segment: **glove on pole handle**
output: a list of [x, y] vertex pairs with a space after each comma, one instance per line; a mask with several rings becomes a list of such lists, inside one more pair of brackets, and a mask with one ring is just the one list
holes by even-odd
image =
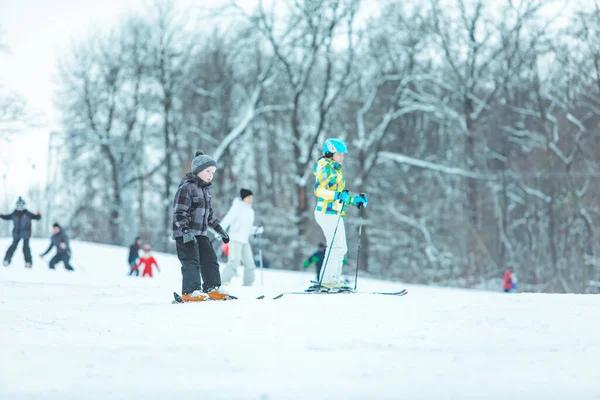
[[337, 231], [341, 217], [344, 211], [345, 205], [345, 203], [342, 203], [342, 206], [337, 220], [336, 225], [331, 242], [329, 246], [326, 258], [323, 265], [319, 279], [318, 286], [320, 289], [322, 282], [322, 281], [328, 262], [332, 247]]
[[[364, 207], [363, 203], [359, 203], [358, 208], [360, 211], [363, 207], [364, 209]], [[360, 193], [359, 197], [363, 197], [363, 199], [365, 198], [366, 194], [364, 193]]]

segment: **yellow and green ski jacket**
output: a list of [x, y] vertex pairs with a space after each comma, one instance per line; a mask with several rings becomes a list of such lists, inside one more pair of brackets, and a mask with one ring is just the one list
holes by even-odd
[[[339, 215], [342, 210], [342, 202], [334, 200], [336, 193], [345, 190], [345, 182], [342, 171], [342, 165], [331, 159], [323, 157], [318, 160], [315, 166], [313, 172], [315, 176], [314, 193], [317, 198], [317, 203], [315, 211], [319, 213]], [[344, 216], [345, 212], [343, 212], [342, 217]]]

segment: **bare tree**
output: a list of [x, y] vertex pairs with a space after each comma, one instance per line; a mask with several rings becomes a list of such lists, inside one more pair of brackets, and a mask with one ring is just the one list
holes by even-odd
[[[403, 141], [401, 132], [414, 129], [414, 122], [411, 116], [441, 110], [434, 104], [438, 101], [426, 88], [435, 77], [428, 74], [419, 61], [428, 43], [428, 37], [423, 15], [416, 11], [411, 12], [405, 7], [394, 5], [384, 9], [381, 17], [371, 22], [363, 34], [366, 39], [356, 62], [360, 67], [354, 69], [356, 83], [346, 95], [346, 107], [340, 107], [339, 114], [340, 126], [352, 126], [351, 133], [353, 148], [356, 148], [358, 171], [356, 178], [351, 181], [358, 192], [367, 192], [372, 195], [380, 194], [373, 185], [368, 185], [371, 174], [375, 171], [381, 152], [389, 151], [392, 143], [398, 143]], [[367, 210], [361, 211], [366, 218], [361, 239], [361, 259], [356, 261], [361, 269], [368, 270], [370, 252], [369, 239], [370, 227]], [[381, 205], [374, 204], [375, 209], [390, 207], [387, 200], [383, 200]], [[345, 121], [343, 116], [350, 113], [355, 115], [355, 121]]]
[[[325, 137], [343, 137], [350, 146], [351, 156], [345, 166], [348, 189], [367, 192], [372, 202], [363, 214], [362, 257], [357, 261], [362, 271], [391, 279], [456, 286], [494, 287], [506, 267], [516, 270], [526, 290], [591, 292], [590, 282], [600, 281], [598, 229], [600, 209], [594, 196], [600, 188], [600, 167], [594, 155], [600, 150], [600, 54], [597, 28], [600, 14], [597, 1], [574, 18], [565, 32], [555, 32], [542, 0], [487, 2], [480, 0], [422, 0], [416, 3], [390, 3], [363, 25], [360, 2], [350, 0], [260, 2], [252, 12], [236, 6], [208, 32], [181, 22], [174, 3], [157, 3], [150, 13], [125, 24], [110, 35], [101, 35], [84, 42], [63, 65], [62, 100], [67, 156], [63, 161], [64, 189], [56, 192], [55, 201], [64, 203], [80, 237], [115, 243], [137, 228], [165, 245], [176, 175], [188, 173], [193, 152], [201, 148], [219, 160], [219, 175], [215, 185], [217, 214], [222, 214], [241, 186], [257, 189], [257, 219], [267, 223], [266, 236], [274, 264], [287, 269], [297, 266], [307, 242], [322, 234], [316, 224], [310, 223], [312, 167]], [[349, 248], [353, 248], [358, 218], [348, 218]], [[212, 15], [217, 19], [232, 7]]]
[[186, 73], [195, 51], [196, 37], [185, 30], [187, 24], [184, 11], [176, 8], [174, 1], [157, 1], [151, 10], [152, 14], [147, 21], [150, 35], [149, 48], [151, 59], [150, 72], [154, 78], [159, 88], [158, 97], [160, 108], [157, 113], [160, 117], [162, 126], [161, 130], [164, 150], [164, 170], [162, 171], [164, 179], [162, 216], [163, 218], [161, 236], [164, 250], [166, 249], [170, 234], [171, 224], [171, 199], [175, 183], [173, 165], [173, 158], [176, 148], [180, 127], [181, 92], [189, 80]]
[[[0, 82], [0, 138], [6, 138], [10, 135], [35, 125], [35, 117], [30, 110], [26, 101], [16, 92], [7, 88]], [[9, 49], [8, 45], [2, 41], [3, 31], [2, 27], [0, 24], [0, 53], [7, 53]]]
[[[147, 89], [143, 85], [147, 67], [146, 63], [145, 40], [147, 33], [139, 21], [132, 19], [125, 23], [119, 31], [106, 36], [96, 36], [93, 40], [74, 49], [70, 59], [63, 62], [61, 68], [61, 106], [65, 123], [66, 143], [73, 158], [69, 161], [75, 166], [87, 168], [77, 184], [83, 184], [100, 176], [110, 181], [109, 200], [103, 206], [108, 209], [108, 228], [111, 243], [121, 243], [123, 236], [123, 189], [134, 181], [129, 178], [137, 171], [134, 167], [142, 154], [136, 149], [145, 133], [145, 125], [141, 123], [145, 117], [145, 112], [141, 105]], [[93, 215], [93, 202], [89, 197], [81, 200], [81, 211], [87, 210], [89, 218]]]
[[[515, 74], [532, 53], [545, 31], [542, 27], [536, 26], [536, 18], [542, 8], [547, 2], [532, 0], [516, 3], [510, 2], [502, 4], [499, 9], [493, 9], [492, 5], [481, 0], [472, 1], [456, 0], [455, 7], [442, 8], [438, 0], [431, 0], [434, 22], [434, 32], [438, 35], [441, 49], [444, 55], [456, 101], [457, 110], [464, 118], [464, 132], [457, 132], [465, 138], [465, 167], [473, 171], [479, 171], [486, 168], [488, 154], [485, 135], [492, 105], [497, 101], [503, 87]], [[485, 274], [485, 265], [494, 261], [488, 257], [489, 251], [481, 241], [480, 234], [482, 228], [482, 208], [480, 201], [484, 195], [476, 180], [467, 180], [466, 185], [466, 207], [471, 229], [467, 243], [470, 260], [467, 264], [479, 268], [481, 274]], [[525, 40], [523, 36], [528, 28], [535, 33]], [[504, 17], [492, 18], [490, 13], [496, 12]], [[459, 14], [454, 17], [449, 10], [457, 10]]]

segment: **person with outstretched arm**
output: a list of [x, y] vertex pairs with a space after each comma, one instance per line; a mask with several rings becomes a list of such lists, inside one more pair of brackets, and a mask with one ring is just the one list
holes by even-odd
[[13, 236], [13, 241], [7, 250], [5, 255], [3, 264], [6, 266], [10, 265], [14, 252], [16, 249], [20, 240], [23, 239], [23, 251], [25, 262], [25, 268], [32, 268], [32, 258], [29, 243], [31, 235], [31, 220], [41, 220], [41, 214], [39, 211], [35, 214], [25, 209], [25, 202], [20, 196], [16, 203], [16, 208], [11, 214], [0, 214], [0, 218], [6, 220], [12, 220], [14, 225], [12, 234]]
[[143, 248], [144, 252], [137, 262], [135, 266], [135, 270], [139, 272], [140, 267], [144, 264], [144, 268], [142, 276], [143, 277], [147, 276], [151, 278], [153, 277], [153, 266], [156, 267], [157, 271], [160, 272], [160, 269], [158, 265], [156, 260], [151, 253], [152, 248], [150, 244], [144, 244]]

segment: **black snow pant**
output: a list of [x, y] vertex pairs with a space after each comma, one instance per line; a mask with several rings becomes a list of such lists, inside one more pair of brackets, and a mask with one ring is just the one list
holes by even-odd
[[[17, 238], [13, 240], [13, 242], [8, 248], [4, 258], [5, 261], [11, 262], [13, 255], [21, 238]], [[25, 238], [23, 241], [23, 251], [25, 262], [31, 264], [32, 260], [31, 253], [29, 245], [29, 238]]]
[[322, 264], [317, 263], [316, 266], [316, 281], [318, 282], [320, 281], [320, 277], [322, 266]]
[[182, 265], [181, 269], [182, 273], [182, 294], [187, 294], [191, 293], [195, 290], [201, 289], [207, 291], [212, 288], [221, 286], [221, 281], [219, 267], [216, 254], [207, 236], [196, 236], [197, 242], [189, 242], [184, 244], [182, 237], [176, 238], [176, 243], [177, 255]]
[[51, 269], [55, 269], [55, 265], [60, 262], [62, 261], [66, 270], [72, 271], [74, 270], [72, 266], [69, 264], [70, 256], [68, 253], [64, 252], [57, 252], [57, 254], [50, 260], [49, 264], [49, 268]]

